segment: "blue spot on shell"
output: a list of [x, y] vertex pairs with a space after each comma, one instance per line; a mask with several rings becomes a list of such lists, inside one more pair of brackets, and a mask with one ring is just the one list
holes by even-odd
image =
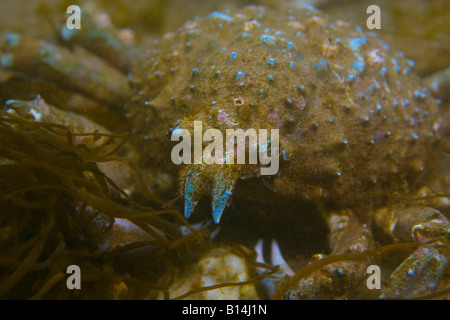
[[390, 50], [390, 46], [382, 41], [381, 39], [380, 42], [383, 46], [385, 49], [386, 50]]
[[244, 76], [244, 72], [242, 71], [238, 71], [236, 75], [237, 78], [240, 78]]
[[365, 64], [364, 61], [360, 60], [355, 60], [354, 62], [353, 60], [352, 67], [355, 71], [359, 73], [363, 72], [365, 68]]
[[225, 14], [217, 11], [213, 11], [215, 12], [210, 13], [209, 17], [212, 18], [217, 18], [225, 20], [228, 22], [230, 22], [234, 19], [228, 15]]
[[264, 35], [261, 35], [260, 39], [266, 42], [269, 42], [274, 44], [275, 42], [275, 37], [271, 35], [266, 34], [262, 34]]
[[415, 90], [414, 93], [415, 98], [418, 99], [422, 96], [422, 94], [419, 90]]
[[348, 40], [350, 48], [354, 51], [358, 51], [361, 45], [362, 45], [367, 42], [365, 38], [351, 38], [349, 39]]
[[194, 34], [198, 35], [199, 34], [199, 30], [197, 29], [190, 29], [188, 32], [188, 34]]
[[233, 52], [230, 54], [230, 58], [236, 58], [237, 57], [237, 53], [235, 52]]
[[427, 96], [427, 90], [428, 92], [427, 88], [425, 88], [422, 90], [421, 97], [423, 99], [425, 99]]
[[327, 63], [326, 60], [322, 59], [320, 62], [315, 65], [316, 69], [320, 70], [325, 69], [323, 70], [327, 69], [328, 65], [327, 67]]

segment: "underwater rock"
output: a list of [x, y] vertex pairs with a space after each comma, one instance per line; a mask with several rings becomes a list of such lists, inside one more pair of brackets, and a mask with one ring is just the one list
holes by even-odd
[[[226, 284], [247, 281], [251, 279], [251, 271], [244, 258], [238, 255], [228, 248], [224, 246], [211, 249], [202, 256], [196, 263], [186, 266], [175, 278], [169, 289], [169, 298], [185, 297], [183, 296], [192, 290], [227, 283]], [[244, 285], [226, 286], [215, 289], [190, 294], [185, 296], [187, 299], [198, 300], [250, 300], [259, 299], [259, 297], [254, 282]], [[162, 293], [159, 298], [163, 299]]]

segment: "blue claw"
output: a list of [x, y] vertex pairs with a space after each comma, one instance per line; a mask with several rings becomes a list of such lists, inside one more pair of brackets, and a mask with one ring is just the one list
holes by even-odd
[[185, 217], [189, 218], [203, 195], [210, 195], [213, 203], [211, 204], [214, 222], [218, 224], [225, 209], [229, 203], [237, 180], [240, 172], [234, 168], [222, 166], [216, 167], [194, 165], [189, 168], [186, 174], [184, 184], [185, 206]]
[[215, 223], [219, 223], [222, 215], [226, 207], [230, 203], [232, 193], [234, 189], [237, 179], [237, 174], [232, 170], [221, 170], [218, 175], [214, 177], [213, 181], [212, 200], [212, 204], [213, 218]]
[[201, 189], [199, 189], [199, 184], [202, 182], [201, 175], [192, 168], [186, 174], [184, 189], [185, 199], [185, 218], [189, 218], [193, 212], [200, 199], [202, 195]]
[[185, 196], [185, 207], [184, 214], [186, 219], [188, 219], [192, 214], [195, 208], [198, 203], [198, 201], [192, 201], [192, 193], [187, 193], [186, 191]]
[[224, 210], [228, 203], [231, 195], [232, 191], [228, 189], [223, 190], [216, 188], [213, 191], [213, 218], [215, 223], [219, 223]]

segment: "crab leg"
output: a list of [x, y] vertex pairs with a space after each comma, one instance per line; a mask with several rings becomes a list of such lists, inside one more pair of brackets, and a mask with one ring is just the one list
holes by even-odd
[[[439, 284], [447, 265], [448, 259], [444, 253], [445, 248], [439, 240], [438, 242], [422, 246], [416, 249], [391, 275], [386, 286], [382, 288], [382, 298], [406, 298], [415, 297], [428, 294], [433, 292]], [[398, 241], [412, 241], [425, 244], [425, 243], [438, 237], [445, 239], [450, 239], [450, 221], [441, 213], [437, 210], [427, 207], [422, 208], [416, 207], [405, 207], [407, 208], [379, 209], [375, 214], [375, 222], [388, 234]]]
[[[33, 101], [9, 100], [5, 101], [5, 111], [33, 121], [39, 121], [51, 123], [60, 124], [69, 128], [72, 134], [73, 144], [79, 144], [83, 143], [92, 146], [100, 146], [106, 142], [106, 138], [104, 137], [96, 139], [92, 136], [77, 136], [76, 133], [99, 132], [109, 134], [108, 130], [100, 125], [86, 119], [82, 116], [65, 111], [48, 104], [38, 95]], [[66, 138], [65, 134], [60, 137]]]
[[[287, 291], [285, 297], [289, 299], [332, 299], [347, 298], [352, 291], [359, 285], [366, 275], [367, 266], [371, 263], [367, 258], [360, 261], [342, 261], [330, 264], [304, 278], [294, 287]], [[372, 247], [372, 237], [367, 225], [360, 223], [355, 215], [349, 210], [344, 210], [339, 212], [335, 212], [329, 215], [326, 219], [330, 229], [329, 240], [332, 255], [338, 255], [364, 252]], [[321, 259], [324, 255], [318, 254], [313, 257], [313, 260]]]
[[134, 63], [140, 58], [140, 52], [131, 45], [133, 38], [133, 33], [129, 29], [117, 30], [111, 23], [108, 14], [92, 12], [83, 9], [83, 27], [80, 29], [68, 29], [65, 23], [61, 29], [60, 34], [64, 41], [81, 46], [93, 52], [118, 69], [125, 73], [130, 72]]
[[[295, 274], [282, 256], [281, 251], [278, 244], [276, 240], [272, 240], [271, 247], [271, 265], [275, 266], [279, 266], [279, 271], [270, 277], [263, 280], [262, 284], [268, 296], [268, 297], [272, 297], [276, 292], [279, 288], [286, 276], [292, 276]], [[264, 259], [263, 250], [263, 239], [259, 239], [254, 249], [257, 254], [257, 262], [262, 263], [266, 263]], [[265, 270], [261, 268], [258, 268], [257, 271], [259, 275], [264, 274]]]
[[121, 73], [99, 59], [78, 48], [76, 52], [72, 52], [67, 49], [31, 39], [17, 34], [8, 34], [0, 46], [0, 67], [7, 69], [21, 72], [37, 78], [45, 79], [58, 84], [68, 89], [82, 93], [92, 98], [113, 106], [120, 106], [130, 95], [127, 78]]
[[434, 96], [440, 99], [444, 102], [450, 100], [450, 67], [441, 71], [435, 73], [431, 75], [424, 79], [425, 84], [431, 89]]
[[11, 76], [4, 81], [0, 81], [0, 101], [6, 99], [6, 97], [21, 100], [28, 100], [38, 95], [44, 98], [48, 104], [52, 105], [62, 110], [70, 111], [83, 116], [113, 131], [121, 127], [125, 122], [125, 118], [123, 115], [113, 111], [111, 107], [97, 100], [93, 100], [88, 97], [78, 93], [65, 90], [61, 88], [55, 83], [43, 80], [33, 79], [28, 79], [18, 73], [11, 73]]

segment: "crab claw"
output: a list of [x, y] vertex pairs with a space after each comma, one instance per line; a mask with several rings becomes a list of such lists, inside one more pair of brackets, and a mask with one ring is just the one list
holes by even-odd
[[203, 195], [210, 195], [213, 203], [211, 204], [214, 222], [219, 223], [225, 209], [230, 202], [234, 188], [239, 176], [239, 171], [234, 166], [218, 165], [192, 165], [187, 172], [185, 176], [184, 186], [185, 204], [185, 217], [189, 218]]
[[[276, 240], [272, 240], [271, 247], [271, 265], [275, 266], [278, 265], [279, 267], [279, 271], [271, 277], [267, 278], [262, 281], [263, 286], [268, 296], [271, 297], [275, 294], [283, 279], [287, 276], [292, 276], [295, 274], [289, 266], [283, 257], [279, 246]], [[260, 239], [255, 246], [255, 251], [257, 254], [257, 262], [261, 263], [265, 263], [263, 255], [263, 239]], [[260, 268], [256, 270], [260, 276], [264, 273], [264, 269]]]
[[375, 222], [380, 226], [397, 241], [414, 241], [421, 245], [405, 260], [397, 268], [390, 276], [386, 284], [382, 290], [381, 298], [411, 298], [431, 294], [435, 291], [441, 280], [445, 274], [448, 261], [448, 246], [440, 240], [434, 243], [426, 243], [435, 239], [442, 238], [444, 242], [450, 240], [450, 221], [439, 211], [430, 207], [413, 206], [409, 207], [402, 207], [384, 208], [377, 210]]
[[212, 204], [213, 218], [215, 223], [219, 223], [224, 210], [231, 200], [231, 196], [235, 186], [237, 179], [236, 173], [232, 170], [225, 170], [221, 171], [220, 170], [218, 175], [214, 177], [213, 181], [212, 198]]
[[203, 180], [205, 180], [203, 176], [201, 175], [201, 171], [195, 166], [191, 166], [191, 167], [186, 174], [184, 187], [185, 203], [185, 217], [188, 218], [191, 216], [195, 208], [198, 203], [204, 192], [200, 186]]

